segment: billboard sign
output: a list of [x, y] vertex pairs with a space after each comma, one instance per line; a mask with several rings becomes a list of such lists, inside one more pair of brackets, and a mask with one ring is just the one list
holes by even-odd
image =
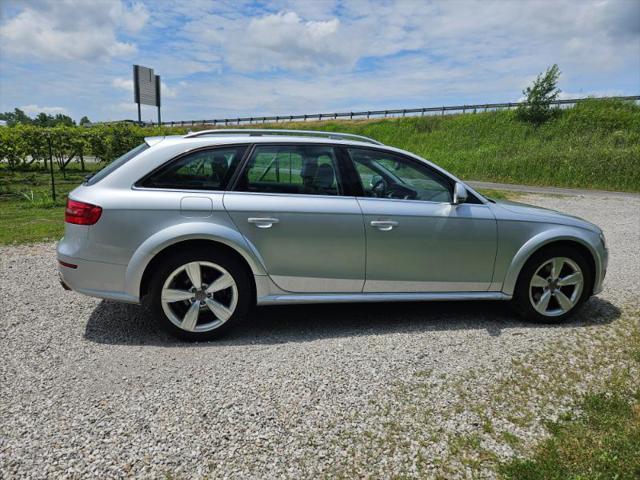
[[158, 111], [158, 123], [161, 124], [161, 117], [160, 112], [161, 100], [160, 75], [155, 75], [153, 69], [137, 65], [133, 65], [134, 94], [134, 100], [138, 105], [138, 121], [141, 122], [141, 112], [140, 105], [143, 104], [157, 107]]
[[134, 100], [136, 103], [160, 107], [160, 77], [154, 74], [154, 70], [153, 69], [137, 65], [133, 65], [134, 87]]

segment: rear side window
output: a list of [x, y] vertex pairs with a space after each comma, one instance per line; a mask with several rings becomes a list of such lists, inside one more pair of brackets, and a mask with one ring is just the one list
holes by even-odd
[[98, 182], [123, 165], [144, 151], [149, 148], [149, 144], [143, 143], [114, 160], [96, 173], [88, 177], [84, 183], [86, 185], [92, 185]]
[[341, 188], [335, 150], [332, 146], [292, 145], [277, 146], [271, 145], [260, 145], [255, 148], [247, 165], [239, 178], [236, 190], [251, 192], [299, 194], [316, 195], [341, 195]]
[[171, 162], [152, 173], [139, 182], [138, 186], [150, 188], [159, 188], [197, 190], [224, 190], [237, 167], [247, 146], [235, 146], [231, 147], [202, 150], [187, 154]]

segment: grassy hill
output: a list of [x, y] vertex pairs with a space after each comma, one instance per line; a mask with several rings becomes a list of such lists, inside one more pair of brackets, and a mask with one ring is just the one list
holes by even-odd
[[[520, 122], [512, 111], [443, 116], [411, 117], [398, 119], [270, 124], [266, 128], [289, 128], [340, 131], [370, 136], [390, 145], [414, 152], [440, 165], [465, 180], [479, 180], [534, 185], [568, 187], [640, 192], [640, 106], [633, 103], [609, 100], [590, 100], [570, 109], [560, 111], [554, 119], [539, 127]], [[50, 174], [40, 163], [10, 171], [5, 163], [0, 166], [0, 244], [28, 242], [60, 238], [62, 231], [62, 220], [66, 193], [80, 183], [86, 172], [81, 171], [78, 163], [72, 162], [63, 175], [56, 167], [55, 173], [58, 195], [56, 203], [50, 197]], [[185, 133], [188, 128], [142, 128], [128, 125], [88, 130], [78, 127], [71, 128], [67, 134], [92, 132], [101, 138], [106, 145], [119, 145], [121, 153], [140, 143], [144, 136]], [[93, 170], [104, 165], [89, 163], [86, 168]], [[501, 192], [492, 191], [489, 195], [504, 196]]]
[[387, 144], [419, 154], [466, 180], [479, 180], [521, 184], [640, 192], [640, 105], [614, 100], [588, 100], [572, 108], [560, 111], [554, 119], [538, 127], [519, 121], [514, 111], [505, 111], [458, 115], [415, 117], [378, 120], [281, 123], [267, 128], [317, 129], [346, 132], [370, 136]]

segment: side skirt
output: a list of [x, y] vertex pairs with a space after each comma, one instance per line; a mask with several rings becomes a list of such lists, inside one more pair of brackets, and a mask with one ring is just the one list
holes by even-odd
[[435, 292], [431, 293], [346, 293], [314, 294], [278, 294], [262, 296], [257, 299], [257, 305], [293, 304], [318, 303], [384, 302], [437, 301], [461, 301], [484, 300], [510, 300], [512, 297], [501, 292]]

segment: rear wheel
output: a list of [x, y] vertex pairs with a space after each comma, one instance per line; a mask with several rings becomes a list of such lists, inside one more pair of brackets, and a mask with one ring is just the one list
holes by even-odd
[[528, 319], [538, 322], [549, 323], [561, 322], [575, 312], [589, 298], [591, 287], [591, 273], [587, 262], [582, 255], [569, 247], [559, 246], [544, 249], [534, 254], [527, 262], [520, 273], [514, 294], [513, 303], [517, 310]]
[[214, 251], [197, 250], [192, 252], [183, 252], [173, 256], [159, 268], [152, 279], [150, 291], [151, 309], [155, 318], [159, 319], [161, 326], [170, 333], [180, 338], [193, 341], [213, 339], [222, 335], [246, 316], [250, 308], [252, 291], [250, 274], [238, 260]]

